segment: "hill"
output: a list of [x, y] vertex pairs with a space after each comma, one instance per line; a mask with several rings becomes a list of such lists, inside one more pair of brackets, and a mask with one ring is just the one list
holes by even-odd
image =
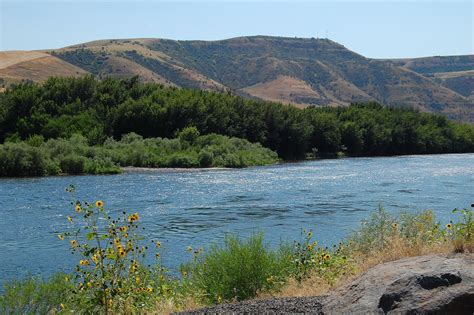
[[[24, 78], [39, 81], [50, 75], [77, 75], [80, 71], [92, 73], [99, 78], [109, 77], [124, 77], [139, 75], [143, 80], [161, 83], [166, 85], [220, 91], [230, 90], [241, 96], [281, 102], [302, 106], [344, 106], [352, 102], [375, 101], [394, 106], [410, 106], [422, 111], [441, 113], [453, 119], [474, 122], [473, 97], [473, 82], [474, 56], [433, 57], [412, 59], [382, 60], [366, 58], [331, 40], [257, 36], [215, 41], [180, 41], [159, 39], [101, 40], [50, 51], [27, 53], [47, 55], [56, 62], [64, 62], [64, 72], [46, 65], [40, 76], [33, 66], [24, 67], [25, 61], [19, 61], [0, 71], [0, 78], [7, 82], [12, 81], [12, 73], [16, 74], [15, 79]], [[4, 57], [0, 56], [1, 65]], [[76, 74], [73, 69], [80, 69]], [[22, 71], [16, 71], [21, 66]]]

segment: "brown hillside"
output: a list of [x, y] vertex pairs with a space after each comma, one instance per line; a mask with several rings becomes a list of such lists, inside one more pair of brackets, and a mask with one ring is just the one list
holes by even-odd
[[87, 72], [80, 68], [48, 54], [40, 52], [0, 52], [0, 77], [7, 83], [14, 83], [24, 80], [43, 81], [52, 76], [62, 76], [67, 77], [85, 75]]
[[[327, 39], [254, 36], [215, 41], [178, 41], [162, 39], [139, 39], [101, 40], [50, 51], [51, 58], [40, 61], [46, 52], [8, 52], [9, 56], [0, 55], [0, 63], [9, 67], [0, 70], [0, 77], [7, 81], [22, 79], [41, 80], [52, 75], [71, 75], [76, 72], [92, 74], [100, 78], [109, 77], [126, 77], [138, 75], [144, 80], [181, 87], [222, 91], [229, 90], [241, 95], [303, 106], [342, 105], [360, 101], [375, 101], [394, 106], [410, 106], [426, 112], [437, 112], [458, 120], [474, 122], [474, 82], [473, 78], [474, 56], [429, 57], [412, 59], [378, 60], [366, 58], [333, 41]], [[55, 67], [42, 64], [56, 60]], [[27, 63], [20, 66], [24, 62], [33, 62], [33, 66]], [[18, 61], [12, 64], [12, 58]], [[62, 59], [61, 64], [56, 61]]]

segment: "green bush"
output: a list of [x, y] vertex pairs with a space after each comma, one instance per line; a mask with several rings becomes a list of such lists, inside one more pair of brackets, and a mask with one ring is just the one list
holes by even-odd
[[30, 146], [25, 143], [8, 143], [0, 146], [0, 176], [41, 176], [46, 174], [47, 170], [48, 158], [39, 148]]
[[65, 297], [71, 288], [71, 284], [67, 282], [64, 274], [57, 274], [48, 280], [44, 280], [36, 278], [30, 278], [26, 280], [9, 282], [4, 284], [4, 291], [0, 298], [0, 314], [48, 314], [59, 310], [61, 305], [64, 301]]
[[60, 160], [60, 167], [63, 173], [72, 174], [80, 174], [84, 173], [86, 162], [87, 164], [87, 160], [85, 157], [73, 155], [70, 155], [65, 157]]
[[193, 264], [182, 267], [190, 271], [191, 281], [195, 284], [197, 288], [205, 292], [208, 302], [215, 303], [224, 300], [229, 300], [234, 299], [241, 300], [251, 298], [256, 296], [258, 292], [270, 287], [275, 284], [269, 279], [278, 278], [283, 276], [284, 267], [282, 263], [282, 259], [278, 252], [271, 250], [263, 244], [263, 235], [260, 234], [252, 236], [244, 241], [234, 236], [226, 236], [225, 241], [223, 246], [212, 246], [206, 254], [199, 257]]

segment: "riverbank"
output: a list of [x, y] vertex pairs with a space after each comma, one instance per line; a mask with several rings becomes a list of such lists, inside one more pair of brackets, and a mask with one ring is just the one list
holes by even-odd
[[[378, 284], [369, 279], [377, 279], [377, 275], [384, 274], [384, 279], [390, 279], [388, 271], [405, 272], [407, 283], [422, 283], [431, 279], [426, 270], [414, 277], [402, 268], [408, 266], [406, 260], [393, 263], [394, 268], [383, 264], [403, 258], [435, 254], [439, 257], [449, 257], [453, 253], [464, 253], [471, 256], [474, 250], [474, 229], [473, 210], [456, 210], [461, 216], [459, 221], [444, 224], [437, 221], [433, 214], [428, 211], [416, 214], [405, 213], [395, 218], [381, 208], [370, 216], [352, 236], [331, 248], [321, 246], [314, 238], [313, 231], [303, 230], [301, 239], [291, 243], [284, 243], [278, 248], [270, 248], [264, 243], [262, 235], [255, 235], [245, 240], [228, 234], [223, 245], [213, 245], [204, 249], [189, 247], [185, 250], [190, 254], [189, 262], [181, 265], [179, 278], [169, 272], [161, 262], [161, 242], [153, 239], [150, 245], [139, 236], [141, 218], [139, 213], [126, 214], [121, 217], [113, 218], [109, 216], [102, 201], [87, 204], [77, 203], [68, 218], [72, 233], [66, 231], [57, 235], [59, 242], [69, 240], [78, 261], [75, 271], [67, 275], [59, 274], [47, 281], [29, 280], [5, 284], [5, 294], [0, 297], [0, 312], [23, 312], [27, 309], [34, 309], [39, 312], [63, 311], [67, 313], [80, 311], [114, 313], [138, 312], [168, 313], [236, 301], [250, 300], [257, 297], [312, 296], [325, 295], [329, 292], [338, 292], [344, 299], [315, 299], [271, 300], [269, 308], [282, 303], [282, 307], [299, 307], [301, 302], [308, 307], [348, 307], [355, 304], [351, 302], [337, 303], [337, 301], [350, 301], [353, 293], [332, 290], [345, 285], [352, 279], [372, 274], [368, 280], [364, 280], [365, 291], [382, 293], [378, 286], [394, 289], [391, 283]], [[441, 266], [456, 266], [453, 261], [423, 264], [431, 273], [454, 274], [456, 270], [445, 270]], [[149, 247], [158, 260], [155, 267], [147, 267], [140, 257]], [[446, 276], [448, 285], [437, 286], [452, 289], [457, 282]], [[220, 306], [213, 310], [238, 309], [239, 303], [229, 306]], [[471, 285], [470, 278], [461, 273], [462, 285]], [[99, 229], [97, 224], [103, 224], [108, 234], [95, 234]], [[96, 221], [96, 214], [105, 213], [105, 220]], [[76, 230], [76, 221], [88, 230]], [[240, 305], [259, 305], [258, 301], [250, 301]], [[426, 258], [416, 258], [418, 268]], [[405, 270], [416, 271], [416, 266], [412, 265]], [[364, 299], [355, 298], [362, 303], [368, 297], [364, 294]], [[354, 290], [358, 294], [363, 294], [363, 290]], [[438, 260], [431, 255], [430, 261]]]
[[345, 314], [362, 313], [366, 314], [387, 313], [417, 313], [422, 310], [427, 313], [474, 314], [474, 254], [470, 253], [456, 254], [416, 256], [375, 265], [354, 280], [330, 291], [326, 294], [317, 296], [277, 297], [258, 299], [209, 307], [180, 313], [181, 314], [261, 314], [265, 313], [280, 314], [296, 313], [301, 314]]
[[214, 134], [200, 136], [196, 128], [189, 127], [181, 131], [175, 139], [151, 138], [146, 139], [134, 133], [124, 135], [120, 141], [109, 139], [102, 145], [91, 146], [83, 136], [75, 135], [68, 139], [51, 139], [46, 141], [38, 135], [24, 142], [14, 143], [8, 143], [0, 145], [0, 177], [19, 177], [32, 176], [92, 174], [117, 174], [124, 170], [134, 171], [157, 168], [164, 169], [176, 169], [235, 168], [273, 164], [279, 161], [276, 153], [258, 144], [251, 143], [246, 140]]
[[125, 173], [147, 173], [152, 172], [159, 173], [163, 173], [186, 172], [194, 172], [213, 171], [217, 171], [232, 170], [232, 168], [224, 167], [219, 167], [197, 168], [162, 168], [140, 167], [128, 166], [126, 167], [121, 167], [121, 171]]

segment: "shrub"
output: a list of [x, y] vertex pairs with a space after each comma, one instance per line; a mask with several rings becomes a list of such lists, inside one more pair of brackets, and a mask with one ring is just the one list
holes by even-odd
[[61, 304], [64, 300], [64, 294], [71, 289], [71, 284], [67, 282], [65, 274], [57, 274], [46, 281], [36, 278], [31, 278], [21, 281], [12, 281], [4, 285], [4, 293], [0, 297], [0, 314], [48, 314], [59, 310]]
[[7, 144], [0, 146], [0, 176], [41, 176], [46, 175], [47, 156], [38, 148], [29, 146], [24, 143], [7, 143]]
[[86, 162], [87, 164], [87, 160], [85, 157], [73, 155], [70, 155], [65, 157], [60, 160], [60, 167], [63, 173], [72, 174], [80, 174], [84, 173]]
[[259, 291], [266, 289], [273, 285], [272, 279], [276, 279], [283, 276], [283, 269], [281, 257], [278, 253], [267, 248], [263, 242], [263, 236], [260, 234], [251, 237], [244, 241], [234, 236], [226, 236], [225, 241], [223, 246], [212, 246], [206, 254], [198, 258], [197, 261], [188, 266], [182, 267], [190, 271], [191, 280], [198, 288], [206, 293], [206, 301], [213, 303], [234, 299], [241, 300], [255, 297]]
[[199, 163], [196, 157], [191, 155], [187, 155], [180, 153], [175, 153], [169, 157], [168, 163], [167, 163], [169, 167], [185, 167], [183, 168], [198, 167]]
[[199, 153], [198, 158], [200, 167], [208, 167], [213, 166], [213, 164], [214, 154], [211, 152], [207, 150], [201, 150]]

